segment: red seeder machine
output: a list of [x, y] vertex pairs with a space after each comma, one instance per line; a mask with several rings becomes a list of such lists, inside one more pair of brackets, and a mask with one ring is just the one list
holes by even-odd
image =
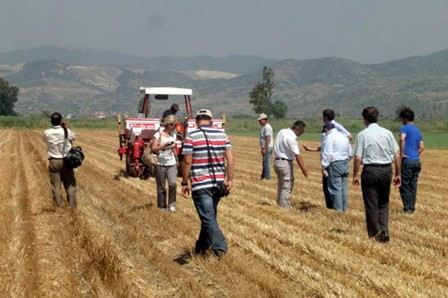
[[[196, 128], [196, 124], [191, 102], [192, 90], [183, 88], [161, 87], [149, 88], [151, 87], [141, 87], [140, 90], [143, 96], [140, 102], [139, 113], [138, 117], [125, 117], [122, 124], [121, 114], [117, 114], [118, 126], [119, 147], [118, 152], [121, 161], [125, 156], [126, 170], [125, 175], [129, 177], [139, 177], [146, 180], [152, 173], [152, 168], [147, 166], [141, 161], [141, 157], [145, 149], [149, 144], [155, 133], [160, 130], [163, 130], [162, 119], [148, 117], [150, 110], [150, 102], [151, 98], [158, 100], [168, 100], [170, 95], [184, 96], [185, 106], [185, 115], [183, 121], [176, 123], [176, 131], [177, 135], [176, 146], [176, 151], [180, 160], [182, 159], [181, 152], [184, 138], [190, 129]], [[213, 125], [218, 128], [224, 128], [225, 118], [221, 119], [213, 119]]]

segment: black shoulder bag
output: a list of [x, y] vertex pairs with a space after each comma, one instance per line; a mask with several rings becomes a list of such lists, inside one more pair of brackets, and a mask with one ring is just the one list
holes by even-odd
[[[72, 168], [76, 168], [80, 166], [82, 163], [85, 157], [81, 147], [77, 146], [72, 146], [67, 153], [66, 157], [65, 157], [68, 167]], [[68, 133], [67, 128], [63, 125], [65, 139], [64, 142], [64, 153], [65, 151], [65, 147], [66, 143], [68, 140]]]
[[202, 129], [203, 128], [198, 127], [204, 134], [207, 146], [208, 155], [209, 161], [209, 168], [211, 168], [213, 185], [212, 191], [213, 195], [219, 196], [220, 197], [224, 197], [229, 195], [229, 192], [223, 182], [220, 182], [216, 181], [216, 177], [211, 157], [210, 148], [206, 132]]

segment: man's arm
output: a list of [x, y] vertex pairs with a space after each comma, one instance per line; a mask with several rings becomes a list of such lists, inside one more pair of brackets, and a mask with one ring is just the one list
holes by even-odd
[[404, 151], [406, 140], [406, 134], [402, 133], [403, 134], [400, 134], [399, 152], [399, 156], [403, 159], [406, 158], [410, 157], [406, 155], [405, 156]]
[[308, 171], [305, 166], [300, 154], [297, 154], [295, 157], [296, 161], [302, 172], [305, 177], [308, 177]]
[[393, 180], [393, 185], [395, 188], [399, 188], [401, 185], [401, 156], [398, 150], [394, 155], [395, 173]]
[[422, 139], [419, 144], [419, 146], [418, 150], [419, 156], [424, 150], [424, 143]]
[[358, 175], [360, 169], [361, 163], [362, 158], [358, 156], [355, 156], [354, 159], [354, 163], [353, 178], [352, 183], [353, 187], [358, 188], [360, 184], [359, 178]]
[[336, 123], [332, 123], [334, 124], [336, 129], [348, 138], [350, 142], [352, 140], [352, 136], [351, 134], [342, 124], [335, 122]]
[[188, 184], [189, 176], [192, 164], [192, 155], [190, 154], [184, 154], [183, 159], [181, 170], [182, 178], [182, 195], [186, 198], [189, 196], [190, 192], [190, 188]]
[[226, 186], [226, 188], [229, 192], [233, 187], [234, 167], [234, 158], [232, 150], [227, 150], [225, 151], [226, 167], [226, 180], [224, 183]]
[[321, 164], [323, 168], [327, 168], [329, 165], [331, 161], [333, 153], [332, 151], [333, 149], [333, 139], [329, 138], [327, 138], [326, 144], [324, 148], [323, 147], [323, 151], [321, 147]]
[[321, 151], [321, 146], [317, 147], [313, 147], [305, 145], [303, 145], [303, 148], [307, 151], [313, 152], [317, 152]]
[[267, 150], [268, 147], [270, 143], [271, 137], [270, 135], [266, 135], [265, 138], [265, 142], [264, 146], [261, 151], [262, 156], [264, 156], [266, 154]]

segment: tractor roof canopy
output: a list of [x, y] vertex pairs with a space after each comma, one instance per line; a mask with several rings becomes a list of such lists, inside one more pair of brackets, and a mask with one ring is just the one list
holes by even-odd
[[169, 95], [180, 95], [187, 96], [185, 95], [191, 96], [192, 94], [192, 89], [181, 88], [167, 87], [140, 87], [140, 92], [143, 94], [154, 95], [156, 99], [167, 99], [168, 94]]

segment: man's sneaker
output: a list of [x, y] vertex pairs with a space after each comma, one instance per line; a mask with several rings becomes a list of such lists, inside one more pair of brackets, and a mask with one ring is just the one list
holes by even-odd
[[170, 206], [168, 209], [169, 212], [176, 212], [176, 210], [175, 206]]

